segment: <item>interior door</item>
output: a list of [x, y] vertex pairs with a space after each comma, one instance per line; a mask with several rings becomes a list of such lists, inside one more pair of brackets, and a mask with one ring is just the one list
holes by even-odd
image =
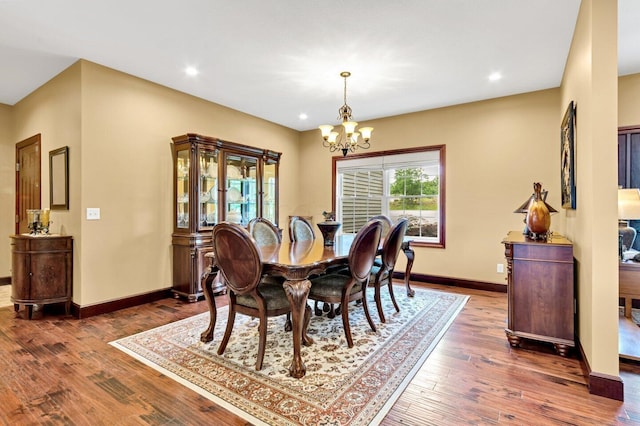
[[41, 209], [41, 135], [38, 134], [16, 144], [16, 216], [15, 234], [29, 233], [26, 210], [30, 209]]

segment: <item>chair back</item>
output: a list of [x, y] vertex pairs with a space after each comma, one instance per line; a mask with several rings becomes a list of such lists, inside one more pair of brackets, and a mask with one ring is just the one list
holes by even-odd
[[386, 236], [383, 244], [382, 261], [387, 270], [393, 270], [405, 235], [408, 227], [408, 219], [404, 218], [400, 218], [396, 224], [392, 226]]
[[278, 228], [268, 220], [264, 218], [254, 218], [249, 222], [248, 227], [250, 235], [254, 238], [258, 246], [273, 245], [281, 244], [281, 237]]
[[366, 282], [370, 275], [374, 260], [376, 256], [381, 236], [382, 224], [380, 220], [370, 220], [357, 233], [350, 249], [349, 256], [349, 268], [353, 277], [360, 282]]
[[239, 225], [227, 222], [221, 222], [213, 228], [213, 248], [215, 265], [220, 269], [226, 285], [235, 293], [239, 295], [249, 293], [259, 284], [262, 273], [262, 265], [261, 256], [256, 242], [251, 236], [246, 229]]
[[374, 216], [369, 220], [380, 220], [382, 224], [382, 231], [381, 236], [384, 238], [388, 233], [393, 224], [392, 220], [387, 216], [383, 215], [376, 215], [378, 216]]
[[313, 228], [311, 224], [308, 220], [300, 216], [291, 216], [289, 224], [289, 235], [292, 242], [298, 241], [302, 241], [315, 240], [315, 234]]

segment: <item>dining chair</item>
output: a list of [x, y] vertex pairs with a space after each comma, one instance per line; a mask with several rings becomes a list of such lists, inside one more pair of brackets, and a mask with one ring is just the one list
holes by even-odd
[[310, 279], [312, 284], [308, 295], [309, 299], [331, 303], [340, 303], [343, 326], [348, 347], [353, 347], [353, 341], [350, 328], [348, 302], [361, 299], [364, 312], [371, 329], [375, 332], [376, 328], [369, 313], [365, 294], [371, 275], [371, 271], [380, 240], [382, 224], [379, 220], [371, 220], [358, 231], [350, 248], [348, 257], [349, 275], [338, 273], [326, 274]]
[[[311, 224], [308, 220], [300, 216], [290, 216], [289, 229], [289, 234], [291, 242], [314, 240], [316, 239], [315, 233]], [[319, 302], [315, 300], [314, 307], [315, 316], [321, 316], [323, 312], [327, 312], [329, 317], [330, 318], [334, 318], [336, 314], [334, 308], [334, 304], [324, 302], [322, 309], [319, 306]]]
[[290, 216], [289, 227], [289, 235], [292, 242], [298, 241], [315, 240], [315, 234], [313, 228], [311, 224], [308, 220], [303, 217], [299, 216]]
[[393, 290], [393, 274], [396, 262], [408, 227], [408, 219], [402, 217], [392, 226], [384, 239], [381, 256], [381, 265], [373, 265], [371, 272], [371, 284], [374, 288], [374, 298], [381, 323], [386, 323], [382, 307], [381, 298], [381, 287], [384, 282], [388, 284], [388, 289], [393, 305], [398, 313], [400, 310], [395, 298]]
[[290, 313], [290, 305], [282, 285], [263, 281], [262, 276], [262, 262], [260, 252], [256, 241], [247, 230], [238, 225], [226, 222], [221, 222], [213, 228], [213, 247], [216, 266], [222, 275], [227, 286], [228, 310], [228, 320], [223, 338], [217, 351], [218, 355], [222, 355], [227, 347], [234, 325], [236, 312], [253, 317], [259, 318], [259, 344], [256, 362], [256, 371], [262, 368], [266, 344], [268, 317], [278, 316]]
[[281, 235], [279, 229], [271, 222], [267, 219], [260, 217], [251, 220], [248, 224], [248, 229], [250, 234], [255, 240], [259, 246], [272, 245], [281, 244]]
[[385, 238], [392, 226], [393, 226], [393, 222], [388, 216], [384, 215], [378, 215], [373, 217], [369, 219], [372, 220], [380, 220], [382, 224], [382, 227], [381, 238]]

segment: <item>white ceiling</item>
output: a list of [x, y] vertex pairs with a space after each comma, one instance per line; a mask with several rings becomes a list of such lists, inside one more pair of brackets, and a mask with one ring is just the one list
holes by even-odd
[[[342, 105], [343, 87], [340, 71], [352, 71], [348, 83], [348, 103], [353, 109], [353, 119], [359, 121], [554, 87], [559, 87], [581, 0], [254, 0], [90, 0], [0, 0], [0, 103], [13, 105], [80, 57], [298, 130], [308, 130], [322, 123], [337, 124], [337, 109]], [[640, 0], [619, 0], [619, 75], [640, 72]], [[184, 75], [185, 66], [196, 66], [200, 72], [195, 78]], [[504, 78], [490, 83], [488, 75], [499, 71]], [[299, 113], [307, 113], [308, 119], [300, 120]]]

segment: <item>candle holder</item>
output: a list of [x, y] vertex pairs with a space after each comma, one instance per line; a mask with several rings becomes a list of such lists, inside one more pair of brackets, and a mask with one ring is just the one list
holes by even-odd
[[31, 235], [43, 234], [46, 235], [49, 233], [49, 227], [52, 222], [49, 220], [50, 210], [48, 209], [41, 210], [39, 209], [27, 209], [27, 225]]

